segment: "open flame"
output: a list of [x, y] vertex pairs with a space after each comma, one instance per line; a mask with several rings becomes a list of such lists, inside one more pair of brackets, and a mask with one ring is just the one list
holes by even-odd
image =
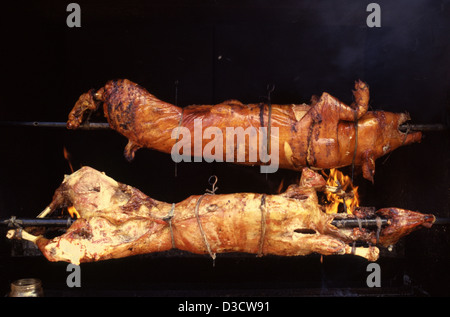
[[74, 206], [71, 206], [67, 208], [68, 213], [69, 213], [72, 218], [78, 218], [76, 219], [80, 218], [80, 214], [78, 212], [75, 208]]
[[71, 171], [73, 174], [74, 170], [73, 167], [71, 163], [71, 156], [69, 152], [67, 150], [65, 146], [64, 145], [63, 150], [64, 158], [66, 159], [69, 165]]
[[[69, 152], [67, 150], [65, 146], [63, 148], [63, 153], [64, 157], [68, 163], [71, 171], [73, 174], [74, 170], [71, 161], [71, 156]], [[79, 213], [75, 208], [74, 206], [71, 206], [67, 208], [67, 210], [69, 214], [72, 218], [77, 218], [77, 219], [81, 217]]]
[[330, 214], [334, 213], [338, 213], [340, 203], [343, 204], [344, 209], [348, 214], [352, 214], [356, 207], [360, 207], [359, 206], [358, 186], [354, 186], [352, 182], [350, 177], [345, 175], [337, 169], [330, 169], [329, 175], [324, 175], [327, 176], [326, 185], [326, 199], [330, 203], [326, 205], [326, 213]]
[[284, 183], [284, 179], [282, 179], [280, 183], [276, 192], [278, 194], [280, 194], [283, 189]]

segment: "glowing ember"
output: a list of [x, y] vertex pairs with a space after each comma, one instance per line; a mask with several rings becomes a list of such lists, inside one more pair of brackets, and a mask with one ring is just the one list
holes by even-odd
[[78, 219], [79, 217], [80, 219], [80, 214], [78, 212], [75, 208], [74, 206], [71, 206], [67, 208], [67, 210], [72, 218], [74, 218], [74, 217]]
[[330, 203], [326, 205], [326, 213], [332, 214], [333, 213], [337, 213], [339, 208], [339, 204], [343, 204], [345, 210], [348, 214], [352, 214], [355, 208], [360, 206], [359, 205], [358, 187], [353, 185], [350, 177], [345, 175], [337, 169], [331, 169], [327, 179], [326, 184], [326, 199]]

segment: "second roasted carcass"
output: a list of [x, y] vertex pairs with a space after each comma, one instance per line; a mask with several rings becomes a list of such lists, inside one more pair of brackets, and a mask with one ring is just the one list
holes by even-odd
[[[193, 195], [180, 202], [171, 204], [150, 198], [136, 188], [121, 183], [90, 167], [85, 167], [66, 177], [55, 193], [46, 212], [68, 207], [75, 208], [80, 216], [65, 233], [52, 239], [32, 235], [20, 230], [11, 230], [8, 234], [10, 238], [20, 237], [33, 241], [49, 261], [66, 261], [76, 264], [168, 250], [174, 248], [198, 254], [208, 254], [214, 258], [217, 253], [240, 252], [262, 255], [296, 256], [317, 253], [325, 255], [340, 254], [354, 254], [375, 262], [379, 255], [377, 244], [387, 246], [395, 244], [399, 239], [420, 227], [430, 227], [435, 220], [435, 216], [396, 208], [385, 208], [372, 213], [361, 209], [354, 215], [327, 214], [319, 203], [317, 192], [325, 189], [325, 182], [321, 175], [307, 168], [303, 170], [299, 184], [292, 184], [283, 194], [271, 195], [252, 193], [216, 194], [213, 190], [202, 195]], [[332, 224], [335, 219], [356, 219], [371, 216], [386, 219], [388, 224], [375, 230], [362, 227], [350, 228], [341, 228]], [[370, 246], [356, 246], [355, 243], [364, 243]]]
[[[129, 141], [124, 152], [127, 159], [132, 160], [137, 149], [148, 148], [181, 156], [200, 156], [207, 160], [226, 161], [241, 164], [268, 166], [266, 172], [272, 172], [279, 168], [301, 171], [304, 166], [319, 169], [337, 168], [352, 165], [362, 167], [363, 177], [374, 182], [375, 160], [401, 146], [421, 141], [421, 132], [403, 133], [399, 130], [399, 126], [410, 118], [404, 113], [397, 114], [381, 111], [368, 111], [369, 97], [369, 86], [360, 80], [355, 83], [354, 102], [349, 106], [327, 93], [312, 98], [311, 104], [297, 104], [277, 105], [268, 103], [246, 104], [233, 100], [214, 105], [194, 105], [182, 108], [160, 100], [139, 85], [126, 79], [108, 81], [100, 90], [92, 90], [80, 96], [69, 115], [67, 125], [68, 129], [76, 129], [85, 121], [89, 113], [98, 110], [103, 104], [103, 112], [111, 127], [126, 137]], [[235, 135], [240, 131], [241, 135]]]

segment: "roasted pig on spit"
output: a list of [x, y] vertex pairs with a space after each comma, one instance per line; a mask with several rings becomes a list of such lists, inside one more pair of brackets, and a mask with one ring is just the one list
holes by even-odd
[[[419, 227], [432, 227], [435, 216], [396, 208], [388, 208], [370, 212], [360, 209], [354, 214], [327, 214], [319, 203], [317, 193], [325, 188], [325, 181], [322, 176], [308, 168], [303, 168], [300, 184], [292, 184], [284, 193], [273, 195], [250, 193], [216, 194], [214, 189], [201, 195], [191, 196], [176, 204], [161, 202], [147, 196], [137, 189], [121, 183], [90, 167], [84, 167], [65, 178], [44, 213], [48, 214], [56, 209], [70, 207], [75, 209], [80, 216], [63, 234], [52, 239], [29, 234], [25, 230], [15, 229], [8, 231], [8, 238], [21, 238], [33, 241], [49, 261], [65, 261], [76, 264], [168, 250], [175, 248], [197, 254], [208, 254], [214, 258], [217, 253], [238, 252], [262, 255], [296, 256], [317, 253], [324, 255], [343, 254], [354, 254], [375, 262], [379, 256], [379, 249], [376, 245], [389, 246]], [[374, 230], [360, 227], [344, 228], [333, 225], [332, 221], [345, 218], [357, 219], [370, 216], [385, 220], [387, 224]]]
[[[196, 149], [193, 141], [183, 140], [189, 144], [187, 153], [182, 153], [184, 149], [178, 149], [181, 155], [203, 156], [203, 158], [230, 161], [226, 155], [234, 155], [231, 161], [238, 164], [263, 165], [272, 164], [276, 158], [274, 172], [278, 167], [300, 171], [304, 167], [319, 169], [337, 168], [351, 165], [362, 167], [364, 177], [373, 182], [375, 170], [375, 160], [401, 146], [421, 141], [421, 132], [402, 133], [398, 126], [410, 119], [406, 113], [397, 114], [381, 111], [368, 111], [369, 95], [369, 86], [360, 80], [355, 83], [354, 102], [349, 106], [327, 93], [323, 93], [320, 97], [313, 97], [310, 105], [302, 104], [277, 105], [268, 103], [246, 104], [233, 100], [214, 105], [194, 105], [182, 108], [160, 100], [140, 86], [126, 79], [109, 81], [103, 88], [96, 90], [92, 89], [81, 96], [69, 114], [67, 125], [68, 129], [76, 129], [85, 121], [89, 114], [97, 110], [103, 104], [104, 115], [112, 128], [126, 137], [129, 141], [124, 150], [125, 157], [131, 161], [139, 148], [148, 148], [167, 153], [173, 153], [174, 146], [180, 142], [180, 129], [186, 129], [195, 136], [195, 119], [201, 119], [201, 135], [203, 136], [206, 129], [214, 127], [223, 136], [227, 136], [227, 128], [244, 129], [255, 128], [259, 140], [266, 140], [266, 152], [273, 154], [268, 164], [268, 158], [261, 155], [254, 160], [249, 157], [252, 150], [250, 142], [238, 142], [231, 151], [220, 153], [204, 150], [213, 137], [211, 133], [200, 141], [200, 150]], [[224, 150], [227, 146], [226, 137], [222, 137]], [[239, 159], [238, 153], [244, 153], [245, 159]], [[264, 131], [267, 137], [259, 138]], [[272, 153], [276, 147], [278, 153]]]

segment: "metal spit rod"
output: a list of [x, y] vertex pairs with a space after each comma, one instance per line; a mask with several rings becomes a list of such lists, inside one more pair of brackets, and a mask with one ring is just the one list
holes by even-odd
[[[18, 126], [31, 127], [54, 128], [67, 128], [67, 122], [55, 122], [33, 121], [0, 121], [0, 126]], [[406, 123], [399, 126], [399, 130], [403, 132], [412, 131], [444, 131], [449, 129], [449, 126], [442, 124], [412, 124]], [[81, 125], [78, 129], [87, 130], [106, 130], [111, 129], [109, 123], [93, 122], [88, 122]]]
[[[0, 225], [6, 226], [10, 228], [29, 227], [70, 227], [76, 219], [69, 218], [17, 218], [13, 215], [11, 218], [0, 220]], [[379, 220], [375, 219], [355, 219], [352, 218], [348, 219], [334, 219], [331, 224], [339, 228], [351, 228], [360, 226], [366, 228], [377, 227], [379, 223], [379, 225], [383, 226], [388, 224], [388, 220], [379, 218]]]
[[351, 228], [358, 227], [371, 228], [375, 228], [379, 226], [384, 226], [388, 224], [388, 220], [380, 218], [376, 219], [359, 219], [351, 218], [349, 219], [333, 219], [331, 223], [333, 225], [337, 227], [338, 228]]
[[[70, 218], [17, 218], [13, 216], [9, 218], [0, 220], [0, 225], [12, 228], [25, 227], [70, 227], [76, 219]], [[375, 228], [379, 226], [384, 226], [389, 224], [389, 220], [381, 218], [376, 219], [367, 219], [346, 218], [342, 219], [335, 219], [330, 223], [338, 228], [353, 228], [358, 227], [371, 228]], [[447, 218], [443, 217], [438, 217], [434, 223], [434, 225], [450, 225], [450, 217]]]
[[399, 130], [403, 132], [412, 131], [444, 131], [449, 129], [450, 128], [446, 125], [442, 124], [412, 124], [406, 123], [399, 126]]
[[[29, 127], [33, 127], [54, 128], [67, 128], [67, 122], [54, 122], [32, 121], [0, 121], [0, 126], [6, 126]], [[109, 123], [88, 123], [90, 122], [83, 124], [77, 129], [90, 130], [106, 130], [110, 129]]]
[[70, 227], [72, 223], [77, 219], [67, 218], [17, 218], [13, 215], [11, 218], [5, 219], [0, 220], [0, 225], [6, 226], [10, 228], [37, 227]]

